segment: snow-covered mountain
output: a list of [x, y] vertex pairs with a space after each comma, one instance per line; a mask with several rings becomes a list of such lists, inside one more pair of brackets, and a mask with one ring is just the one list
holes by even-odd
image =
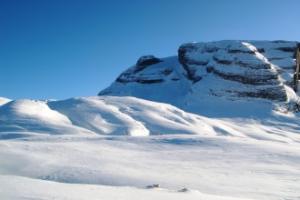
[[[179, 47], [178, 56], [160, 59], [153, 56], [144, 56], [139, 59], [136, 64], [121, 74], [111, 86], [101, 92], [99, 97], [82, 97], [56, 101], [18, 100], [0, 99], [0, 134], [2, 138], [10, 138], [9, 134], [18, 135], [21, 131], [23, 136], [29, 132], [52, 134], [122, 135], [141, 136], [169, 134], [228, 135], [242, 137], [261, 138], [298, 141], [298, 114], [294, 112], [300, 99], [293, 89], [293, 75], [295, 68], [295, 52], [299, 43], [284, 41], [218, 41], [220, 42], [196, 43], [185, 44]], [[237, 124], [255, 128], [255, 132], [244, 129]], [[286, 130], [284, 137], [280, 135], [283, 123]], [[272, 135], [268, 134], [270, 125], [274, 128]]]
[[177, 56], [162, 58], [147, 56], [141, 57], [134, 66], [122, 73], [111, 86], [100, 92], [98, 96], [72, 98], [64, 100], [32, 100], [28, 99], [12, 100], [0, 97], [0, 200], [54, 199], [81, 199], [150, 199], [251, 200], [300, 199], [300, 128], [299, 95], [293, 89], [293, 75], [295, 68], [294, 53], [297, 47], [298, 42], [276, 41], [222, 41], [205, 43], [191, 43], [180, 46]]
[[[209, 102], [222, 100], [233, 100], [252, 101], [257, 98], [269, 100], [272, 102], [295, 102], [298, 98], [293, 89], [293, 76], [295, 69], [295, 54], [298, 43], [285, 41], [217, 41], [219, 42], [196, 43], [190, 43], [179, 46], [178, 55], [173, 57], [159, 59], [152, 56], [141, 57], [135, 65], [121, 74], [111, 86], [99, 93], [99, 95], [133, 96], [145, 99], [168, 103], [170, 103], [183, 109], [198, 113], [209, 106], [212, 113], [218, 112], [220, 103], [214, 103], [213, 108]], [[224, 113], [231, 114], [232, 107]], [[227, 104], [224, 108], [228, 108]], [[217, 109], [213, 109], [214, 105]]]

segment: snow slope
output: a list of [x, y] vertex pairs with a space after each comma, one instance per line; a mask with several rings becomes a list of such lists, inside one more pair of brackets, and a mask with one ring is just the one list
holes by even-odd
[[79, 127], [74, 126], [69, 119], [65, 116], [56, 111], [50, 109], [46, 102], [34, 100], [28, 100], [17, 100], [11, 101], [1, 106], [0, 107], [0, 138], [7, 138], [20, 136], [27, 135], [27, 132], [43, 133], [48, 134], [94, 134], [91, 132], [83, 129]]
[[[218, 112], [216, 111], [214, 117], [207, 117], [186, 112], [169, 104], [161, 103], [130, 97], [102, 96], [98, 97], [85, 97], [73, 98], [65, 100], [53, 101], [16, 100], [0, 106], [0, 137], [4, 139], [19, 137], [30, 136], [31, 133], [51, 135], [60, 134], [67, 135], [72, 134], [79, 135], [121, 135], [140, 136], [174, 134], [188, 134], [206, 136], [222, 136], [258, 139], [296, 143], [300, 142], [299, 125], [299, 114], [291, 113], [284, 113], [278, 110], [276, 112], [272, 110], [272, 105], [268, 102], [258, 100], [249, 102], [240, 102], [224, 101], [223, 104], [218, 104], [219, 108]], [[212, 108], [216, 102], [207, 102], [201, 112], [213, 112]], [[226, 106], [230, 107], [235, 106], [236, 110], [224, 116]]]
[[[21, 100], [11, 100], [0, 97], [0, 199], [43, 200], [57, 199], [61, 200], [74, 199], [133, 199], [152, 199], [163, 200], [168, 199], [239, 200], [295, 200], [300, 198], [300, 114], [294, 111], [300, 98], [293, 90], [291, 84], [295, 61], [292, 57], [298, 42], [274, 41], [221, 41], [217, 42], [184, 44], [180, 48], [177, 56], [160, 59], [153, 56], [142, 56], [135, 65], [122, 73], [110, 87], [100, 92], [100, 96], [41, 101], [25, 99]], [[159, 188], [152, 188], [153, 184], [159, 184]]]
[[[257, 200], [300, 199], [300, 149], [299, 144], [290, 144], [278, 142], [259, 140], [250, 140], [246, 138], [214, 137], [171, 135], [144, 137], [122, 137], [118, 136], [90, 137], [58, 136], [58, 135], [9, 140], [0, 140], [0, 198], [5, 199], [88, 199], [155, 199], [162, 200], [167, 198], [176, 199], [210, 199], [214, 200], [225, 199], [253, 199]], [[146, 189], [147, 185], [160, 184], [160, 189]], [[188, 192], [178, 192], [184, 188], [188, 188]]]
[[[299, 114], [289, 112], [275, 111], [269, 101], [258, 100], [252, 101], [223, 101], [222, 109], [212, 117], [204, 116], [187, 112], [168, 104], [139, 99], [134, 97], [99, 96], [97, 97], [81, 97], [55, 101], [14, 100], [0, 106], [0, 198], [5, 200], [16, 199], [26, 200], [31, 199], [108, 199], [155, 199], [162, 200], [167, 198], [178, 199], [188, 199], [235, 200], [252, 199], [259, 200], [296, 199], [300, 197], [300, 145]], [[224, 108], [231, 102], [239, 109], [224, 116]], [[151, 184], [160, 184], [160, 188], [146, 189]], [[209, 102], [206, 107], [212, 107], [215, 102]], [[130, 137], [130, 136], [149, 136], [150, 137]], [[210, 112], [208, 108], [202, 112]]]
[[205, 123], [205, 119], [195, 115], [187, 113], [173, 106], [165, 104], [148, 101], [131, 97], [88, 97], [74, 98], [61, 101], [51, 101], [19, 100], [12, 101], [0, 107], [0, 136], [9, 138], [8, 133], [23, 133], [32, 132], [48, 134], [92, 134], [90, 135], [102, 134], [144, 136], [151, 134], [171, 134], [169, 133], [197, 134], [199, 129], [206, 132], [202, 134], [214, 134], [213, 129]]
[[0, 176], [0, 183], [6, 186], [3, 188], [0, 188], [4, 191], [0, 194], [1, 199], [12, 199], [16, 200], [31, 199], [47, 199], [64, 200], [68, 199], [77, 200], [83, 200], [90, 199], [88, 200], [111, 199], [121, 199], [119, 200], [127, 199], [136, 200], [134, 199], [152, 200], [154, 199], [161, 200], [167, 199], [180, 200], [248, 200], [244, 198], [227, 197], [208, 194], [204, 194], [198, 191], [189, 191], [188, 193], [164, 189], [152, 190], [148, 190], [131, 187], [115, 187], [84, 184], [68, 184], [38, 180], [34, 179], [11, 176]]
[[10, 99], [2, 97], [0, 97], [0, 106], [7, 103], [7, 102], [12, 101]]

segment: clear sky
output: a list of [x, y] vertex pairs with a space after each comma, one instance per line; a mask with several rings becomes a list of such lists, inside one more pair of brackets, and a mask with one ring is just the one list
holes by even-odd
[[180, 44], [192, 41], [207, 41], [229, 39], [248, 39], [271, 40], [281, 39], [288, 40], [300, 40], [300, 0], [105, 0], [0, 0], [0, 95], [13, 99], [22, 98], [33, 98], [37, 99], [52, 98], [61, 99], [76, 96], [84, 96], [95, 95], [102, 89], [109, 85], [125, 69], [135, 63], [139, 56], [147, 54], [153, 54], [159, 57], [175, 55]]

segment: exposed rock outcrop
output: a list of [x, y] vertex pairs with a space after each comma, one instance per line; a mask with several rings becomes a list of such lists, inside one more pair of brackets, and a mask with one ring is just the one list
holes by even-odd
[[159, 63], [160, 62], [161, 62], [163, 61], [159, 59], [152, 55], [146, 55], [148, 56], [143, 56], [139, 58], [136, 64], [136, 66], [143, 67]]
[[[288, 69], [292, 69], [294, 64], [293, 58], [293, 54], [297, 46], [297, 42], [288, 42], [280, 41], [268, 42], [246, 41], [219, 41], [221, 42], [199, 43], [191, 43], [182, 45], [178, 51], [178, 55], [179, 61], [187, 72], [188, 78], [194, 82], [201, 80], [203, 76], [207, 76], [207, 73], [212, 73], [222, 79], [230, 81], [238, 82], [244, 85], [248, 85], [248, 89], [241, 92], [239, 87], [235, 89], [230, 89], [230, 94], [238, 94], [238, 96], [249, 97], [263, 98], [282, 101], [287, 99], [287, 96], [284, 90], [284, 84], [290, 84], [292, 71], [288, 71]], [[282, 79], [281, 74], [291, 77], [289, 78]], [[218, 88], [217, 90], [228, 91], [226, 88]], [[275, 65], [269, 60], [275, 61]], [[214, 91], [215, 90], [212, 86], [213, 91], [218, 93], [219, 91]], [[261, 87], [265, 85], [265, 89]]]
[[[166, 68], [157, 72], [156, 73], [151, 75], [150, 73], [146, 75], [143, 75], [147, 67], [149, 67], [160, 63], [164, 61], [152, 55], [146, 55], [148, 56], [143, 56], [139, 58], [135, 66], [134, 66], [120, 75], [116, 80], [117, 82], [124, 83], [137, 82], [135, 83], [148, 84], [159, 83], [164, 81], [163, 78], [164, 75], [168, 75], [172, 72], [172, 68]], [[139, 73], [142, 72], [144, 72], [143, 73]]]

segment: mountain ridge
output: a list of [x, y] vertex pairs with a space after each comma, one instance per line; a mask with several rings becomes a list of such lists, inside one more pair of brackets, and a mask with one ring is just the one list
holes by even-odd
[[[180, 46], [178, 56], [163, 58], [157, 58], [153, 56], [145, 56], [140, 58], [135, 65], [131, 67], [121, 74], [111, 86], [101, 92], [98, 97], [80, 97], [63, 100], [48, 100], [44, 101], [30, 100], [11, 100], [3, 98], [0, 105], [0, 130], [2, 138], [10, 138], [9, 134], [20, 133], [24, 135], [28, 133], [51, 134], [68, 134], [93, 136], [100, 135], [119, 135], [142, 136], [165, 134], [188, 134], [217, 136], [215, 135], [252, 138], [263, 138], [272, 140], [300, 142], [298, 136], [299, 114], [295, 112], [299, 101], [299, 97], [292, 87], [292, 76], [295, 65], [294, 50], [298, 47], [298, 42], [276, 41], [226, 41], [184, 44]], [[286, 129], [284, 136], [280, 135], [282, 129]], [[237, 124], [249, 127], [247, 129], [237, 126]], [[273, 131], [269, 130], [273, 126]]]
[[192, 48], [183, 44], [181, 52], [181, 62], [177, 57], [157, 58], [152, 56], [141, 57], [135, 65], [117, 77], [116, 82], [99, 96], [83, 97], [75, 97], [63, 100], [36, 100], [26, 99], [12, 100], [0, 97], [0, 176], [0, 199], [87, 199], [117, 199], [139, 198], [160, 199], [209, 199], [213, 200], [270, 199], [295, 199], [299, 198], [300, 150], [300, 113], [295, 110], [299, 96], [290, 85], [295, 64], [291, 49], [287, 44], [295, 47], [295, 43], [284, 43], [279, 47], [266, 48], [255, 47], [251, 44], [238, 42], [224, 42], [216, 44], [192, 44]]
[[[185, 110], [192, 111], [186, 104], [201, 104], [203, 99], [218, 97], [228, 100], [236, 100], [251, 101], [256, 98], [269, 100], [276, 103], [286, 102], [297, 105], [299, 97], [293, 90], [293, 77], [295, 70], [295, 53], [300, 43], [293, 41], [262, 41], [240, 40], [223, 40], [214, 42], [190, 43], [183, 44], [179, 47], [177, 56], [162, 58], [157, 58], [153, 56], [146, 56], [140, 58], [149, 58], [149, 65], [139, 66], [139, 62], [124, 72], [107, 88], [101, 91], [98, 95], [133, 96], [145, 99], [168, 103], [172, 104]], [[151, 63], [151, 59], [160, 61]]]

